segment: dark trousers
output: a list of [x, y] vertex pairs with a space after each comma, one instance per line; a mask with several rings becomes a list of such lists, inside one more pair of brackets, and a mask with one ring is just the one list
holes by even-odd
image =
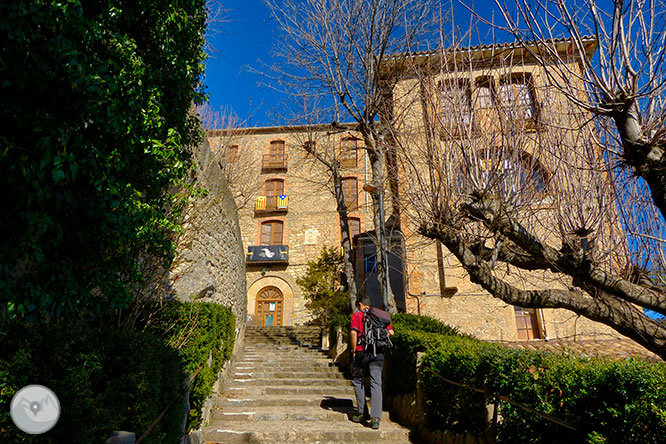
[[373, 418], [381, 418], [382, 406], [383, 401], [382, 396], [382, 371], [384, 363], [384, 353], [378, 351], [374, 356], [372, 352], [357, 352], [352, 365], [352, 384], [354, 388], [357, 403], [357, 407], [359, 414], [363, 412], [366, 406], [364, 379], [368, 374], [370, 378], [371, 408], [370, 416]]

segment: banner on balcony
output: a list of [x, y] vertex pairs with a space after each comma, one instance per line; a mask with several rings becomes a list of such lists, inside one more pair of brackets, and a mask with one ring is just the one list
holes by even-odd
[[284, 209], [288, 207], [288, 196], [286, 195], [278, 195], [277, 198], [277, 208], [280, 209]]
[[260, 246], [248, 246], [248, 250], [246, 260], [247, 263], [288, 263], [288, 252], [289, 250], [287, 245], [262, 245]]
[[260, 210], [266, 210], [266, 197], [264, 196], [259, 196], [258, 198], [257, 196], [255, 210], [259, 211]]

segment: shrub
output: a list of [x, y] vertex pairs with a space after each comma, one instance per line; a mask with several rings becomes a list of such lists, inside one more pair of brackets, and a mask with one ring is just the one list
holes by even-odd
[[342, 329], [342, 339], [344, 343], [349, 343], [349, 332], [351, 319], [351, 315], [347, 314], [341, 314], [339, 313], [332, 317], [329, 322], [329, 338], [331, 338], [331, 346], [334, 346], [337, 338], [337, 329], [340, 328]]
[[416, 388], [416, 357], [418, 352], [426, 352], [437, 348], [445, 336], [460, 335], [455, 328], [448, 326], [433, 318], [404, 313], [399, 313], [392, 316], [392, 325], [396, 333], [391, 339], [394, 345], [387, 355], [387, 363], [386, 367], [387, 381], [386, 388], [389, 394], [395, 395], [414, 392]]
[[485, 380], [491, 392], [504, 396], [528, 407], [551, 415], [574, 426], [580, 432], [575, 432], [505, 402], [500, 403], [501, 421], [499, 425], [498, 442], [510, 443], [591, 442], [660, 443], [666, 435], [666, 364], [636, 360], [612, 361], [605, 359], [513, 349], [463, 338], [444, 338], [435, 351], [427, 352], [422, 364], [434, 372], [424, 371], [423, 386], [427, 401], [428, 424], [433, 427], [477, 433], [483, 432], [484, 399], [482, 394], [444, 382], [439, 376], [482, 389]]
[[302, 290], [305, 301], [305, 306], [314, 316], [314, 321], [320, 325], [329, 325], [332, 318], [340, 314], [350, 314], [351, 310], [349, 294], [343, 287], [342, 280], [344, 273], [343, 259], [339, 252], [333, 247], [323, 247], [320, 255], [316, 260], [308, 262], [304, 275], [298, 278], [296, 282]]
[[[112, 430], [131, 430], [141, 435], [165, 408], [171, 405], [164, 418], [148, 436], [145, 443], [174, 443], [179, 439], [182, 416], [182, 403], [183, 363], [178, 353], [149, 334], [116, 331], [103, 327], [95, 327], [63, 322], [47, 325], [28, 325], [15, 322], [3, 322], [0, 326], [0, 341], [3, 345], [0, 355], [0, 427], [3, 443], [60, 443], [64, 442], [93, 443], [103, 442]], [[43, 435], [27, 435], [14, 427], [9, 414], [9, 405], [14, 392], [28, 384], [42, 384], [52, 389], [58, 397], [61, 405], [61, 416], [53, 429]]]
[[[81, 323], [26, 324], [15, 321], [6, 321], [0, 325], [0, 341], [3, 345], [0, 361], [0, 425], [4, 442], [17, 443], [104, 442], [106, 435], [115, 430], [129, 430], [141, 436], [165, 408], [170, 405], [166, 414], [146, 438], [146, 443], [174, 443], [179, 440], [183, 416], [183, 381], [201, 367], [190, 388], [189, 428], [196, 428], [201, 422], [201, 409], [223, 364], [229, 359], [234, 346], [235, 320], [230, 309], [215, 304], [169, 301], [154, 311], [150, 322], [144, 321], [145, 332], [140, 333], [119, 331], [97, 326], [91, 327]], [[9, 404], [14, 393], [27, 384], [42, 384], [52, 389], [58, 396], [62, 407], [61, 417], [55, 427], [46, 434], [29, 437], [14, 426], [9, 415]]]
[[[146, 330], [154, 334], [180, 353], [184, 362], [186, 371], [190, 374], [199, 371], [190, 388], [190, 411], [188, 417], [188, 429], [195, 429], [201, 424], [201, 410], [205, 400], [210, 394], [218, 373], [224, 364], [230, 357], [233, 350], [235, 338], [235, 317], [229, 308], [211, 303], [189, 303], [172, 300], [162, 305], [157, 312], [157, 316], [145, 325]], [[211, 365], [207, 365], [210, 357]]]
[[396, 332], [406, 330], [434, 333], [438, 333], [446, 335], [461, 335], [457, 328], [446, 325], [436, 319], [426, 316], [422, 316], [405, 313], [398, 313], [392, 316], [392, 324]]

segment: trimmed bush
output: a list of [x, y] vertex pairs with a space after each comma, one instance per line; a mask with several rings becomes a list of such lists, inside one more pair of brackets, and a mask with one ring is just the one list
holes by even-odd
[[613, 442], [622, 443], [660, 443], [666, 435], [666, 364], [634, 360], [614, 361], [563, 354], [555, 354], [513, 349], [464, 338], [449, 337], [443, 339], [437, 349], [427, 353], [423, 361], [424, 368], [431, 368], [423, 373], [423, 387], [427, 401], [427, 420], [430, 427], [481, 434], [484, 424], [484, 398], [482, 394], [444, 382], [439, 376], [482, 389], [485, 380], [490, 391], [569, 423], [580, 431], [575, 432], [508, 403], [500, 402], [501, 421], [499, 425], [498, 442], [509, 443]]
[[[183, 416], [183, 383], [186, 377], [199, 370], [190, 388], [189, 428], [196, 428], [201, 422], [201, 409], [212, 388], [218, 373], [232, 353], [235, 336], [235, 319], [230, 309], [214, 304], [171, 301], [154, 310], [142, 333], [120, 331], [98, 326], [91, 327], [81, 323], [26, 324], [15, 321], [0, 323], [0, 341], [3, 345], [0, 356], [0, 431], [3, 443], [80, 443], [102, 443], [113, 430], [128, 430], [140, 437], [168, 405], [167, 413], [143, 442], [158, 444], [179, 442]], [[42, 435], [26, 435], [13, 425], [9, 413], [11, 398], [18, 389], [28, 384], [42, 384], [52, 389], [59, 398], [62, 410], [60, 419], [52, 430]]]
[[[144, 442], [157, 444], [177, 442], [180, 436], [180, 426], [183, 415], [182, 404], [183, 363], [178, 353], [151, 335], [117, 331], [102, 327], [93, 327], [77, 324], [26, 325], [16, 322], [0, 323], [0, 341], [3, 345], [0, 355], [0, 429], [3, 443], [101, 443], [112, 430], [131, 430], [141, 436], [166, 406], [172, 405], [165, 416]], [[42, 384], [52, 389], [58, 397], [61, 405], [61, 416], [53, 429], [43, 435], [27, 435], [15, 427], [11, 420], [9, 408], [12, 397], [17, 390], [29, 384]]]
[[344, 343], [349, 343], [349, 334], [351, 318], [351, 315], [347, 314], [337, 314], [332, 317], [329, 322], [329, 337], [331, 341], [331, 347], [333, 347], [337, 338], [337, 331], [338, 327], [342, 329], [342, 335]]
[[190, 388], [190, 410], [188, 416], [188, 429], [196, 429], [201, 423], [201, 410], [206, 399], [210, 394], [218, 373], [229, 358], [233, 350], [235, 338], [235, 317], [229, 308], [214, 303], [189, 303], [177, 301], [169, 301], [158, 309], [156, 317], [146, 324], [146, 330], [156, 335], [181, 354], [186, 370], [189, 374], [199, 371]]
[[398, 313], [392, 316], [392, 324], [396, 332], [407, 330], [441, 334], [446, 335], [461, 335], [461, 333], [455, 328], [444, 324], [436, 319], [426, 316], [421, 316], [405, 313]]
[[413, 392], [416, 390], [416, 353], [433, 350], [439, 347], [443, 338], [452, 335], [459, 335], [457, 329], [446, 325], [433, 318], [404, 313], [399, 313], [392, 316], [392, 325], [396, 333], [391, 339], [394, 345], [387, 355], [386, 373], [387, 377], [386, 391], [391, 395], [395, 395]]

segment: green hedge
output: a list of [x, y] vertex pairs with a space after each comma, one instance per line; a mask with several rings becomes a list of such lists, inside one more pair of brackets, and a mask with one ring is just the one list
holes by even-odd
[[397, 333], [404, 330], [417, 331], [431, 333], [437, 333], [445, 335], [461, 335], [461, 333], [455, 328], [442, 323], [438, 320], [427, 316], [421, 316], [405, 313], [398, 313], [392, 316], [392, 325]]
[[443, 338], [452, 335], [459, 335], [457, 329], [446, 325], [435, 319], [425, 316], [420, 316], [404, 313], [399, 313], [392, 316], [392, 325], [396, 333], [391, 339], [395, 347], [387, 353], [386, 375], [387, 379], [386, 390], [391, 395], [395, 395], [414, 392], [416, 388], [416, 356], [418, 352], [424, 352], [435, 349], [440, 345]]
[[[172, 443], [178, 440], [183, 413], [181, 389], [184, 377], [182, 360], [177, 352], [151, 335], [117, 331], [106, 328], [61, 323], [48, 325], [25, 325], [14, 321], [0, 324], [0, 341], [2, 348], [0, 355], [0, 433], [3, 443], [102, 443], [112, 430], [129, 430], [141, 435], [166, 406], [175, 401], [164, 418], [146, 439], [146, 443]], [[61, 405], [61, 416], [53, 429], [43, 435], [27, 435], [13, 425], [9, 412], [10, 401], [19, 388], [31, 384], [42, 384], [52, 389], [58, 397]]]
[[[217, 374], [233, 350], [235, 334], [235, 319], [230, 309], [216, 304], [172, 302], [151, 309], [150, 322], [144, 321], [144, 332], [123, 332], [100, 326], [66, 323], [26, 325], [15, 321], [0, 323], [0, 433], [3, 443], [101, 443], [112, 430], [129, 430], [140, 436], [169, 404], [171, 408], [144, 442], [157, 444], [178, 442], [183, 418], [183, 380], [204, 364], [191, 386], [190, 397], [189, 428], [196, 428], [201, 422], [200, 412], [205, 399], [210, 393]], [[19, 431], [12, 423], [9, 413], [11, 398], [18, 389], [28, 384], [42, 384], [52, 389], [59, 398], [62, 410], [60, 419], [54, 428], [45, 434], [32, 436]], [[213, 365], [207, 365], [210, 356]]]
[[[162, 339], [168, 344], [179, 351], [183, 358], [186, 370], [189, 374], [193, 374], [203, 365], [192, 385], [190, 391], [190, 411], [188, 417], [188, 429], [197, 428], [201, 423], [201, 411], [204, 401], [210, 394], [218, 372], [230, 357], [233, 350], [235, 337], [235, 317], [230, 309], [220, 305], [209, 303], [188, 303], [172, 301], [162, 306], [157, 312], [158, 316], [146, 324], [146, 329]], [[207, 366], [208, 358], [212, 357], [212, 364]]]
[[434, 371], [423, 370], [423, 387], [427, 402], [427, 420], [430, 427], [481, 434], [484, 424], [484, 399], [482, 394], [444, 382], [439, 376], [482, 389], [485, 380], [493, 392], [569, 423], [581, 432], [574, 432], [505, 402], [500, 402], [501, 420], [498, 432], [498, 443], [559, 443], [563, 442], [626, 443], [662, 443], [666, 434], [666, 364], [645, 362], [640, 360], [611, 361], [606, 359], [520, 350], [463, 338], [449, 337], [442, 339], [437, 348], [424, 355], [423, 366]]

